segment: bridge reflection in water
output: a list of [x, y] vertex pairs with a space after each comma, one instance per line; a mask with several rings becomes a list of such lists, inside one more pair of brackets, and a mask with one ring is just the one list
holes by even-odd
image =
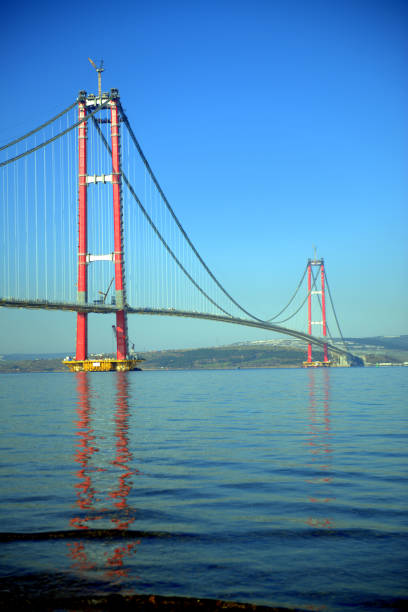
[[[76, 486], [75, 513], [69, 523], [78, 533], [78, 538], [67, 543], [73, 569], [88, 575], [93, 574], [115, 583], [130, 578], [135, 568], [131, 558], [138, 551], [140, 532], [126, 533], [136, 522], [136, 510], [131, 503], [133, 487], [139, 471], [133, 467], [133, 458], [129, 448], [130, 401], [129, 373], [119, 372], [108, 376], [107, 394], [103, 396], [104, 385], [92, 388], [92, 379], [102, 375], [79, 372], [75, 374], [77, 382], [77, 418], [75, 423], [77, 440], [74, 459], [76, 463]], [[320, 530], [328, 530], [336, 528], [329, 507], [335, 499], [333, 492], [333, 445], [330, 409], [330, 371], [326, 369], [315, 370], [311, 369], [304, 373], [308, 378], [309, 400], [302, 434], [305, 440], [306, 452], [302, 462], [308, 473], [306, 477], [307, 489], [305, 502], [309, 510], [302, 517], [309, 528]], [[112, 381], [115, 386], [115, 396], [111, 395]]]
[[[125, 566], [125, 558], [134, 554], [140, 541], [119, 539], [115, 538], [114, 530], [127, 530], [135, 520], [135, 510], [127, 503], [133, 482], [132, 477], [139, 472], [131, 468], [132, 455], [129, 450], [128, 430], [129, 426], [129, 384], [126, 372], [116, 372], [116, 397], [114, 418], [112, 423], [112, 405], [93, 394], [91, 387], [91, 375], [85, 372], [76, 373], [78, 400], [76, 427], [77, 441], [75, 455], [77, 466], [76, 503], [77, 514], [70, 521], [71, 526], [78, 530], [78, 540], [68, 544], [70, 558], [73, 560], [73, 570], [86, 571], [104, 569], [105, 577], [112, 581], [128, 575], [128, 571]], [[80, 533], [90, 529], [100, 531], [100, 537], [96, 538], [104, 546], [96, 546], [96, 541], [81, 537]]]
[[333, 459], [332, 436], [330, 414], [330, 373], [326, 368], [316, 371], [310, 368], [307, 373], [309, 378], [308, 430], [306, 441], [310, 455], [310, 462], [307, 466], [313, 474], [307, 481], [310, 485], [309, 502], [314, 505], [313, 514], [306, 521], [309, 526], [321, 529], [334, 529], [333, 519], [329, 518], [328, 505], [335, 499], [332, 495], [333, 471]]

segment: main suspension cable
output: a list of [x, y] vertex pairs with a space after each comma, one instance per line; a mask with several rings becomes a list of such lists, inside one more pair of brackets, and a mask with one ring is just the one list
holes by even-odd
[[[348, 350], [339, 325], [333, 301], [331, 295], [325, 269], [324, 271], [324, 275], [332, 309], [336, 322], [337, 326], [343, 345], [346, 350]], [[334, 344], [335, 341], [330, 331], [329, 326], [326, 320], [326, 329], [327, 335]], [[322, 312], [323, 310], [322, 303], [319, 294], [318, 297], [319, 305]], [[318, 272], [316, 275], [317, 279]]]
[[119, 103], [119, 109], [123, 120], [137, 149], [142, 160], [149, 174], [160, 194], [167, 208], [190, 247], [206, 271], [222, 292], [227, 296], [229, 300], [243, 312], [251, 318], [260, 322], [263, 322], [263, 320], [250, 313], [237, 302], [226, 290], [217, 279], [208, 267], [196, 249], [179, 221], [160, 186], [136, 138], [121, 104]]
[[[310, 290], [301, 304], [298, 308], [293, 314], [281, 321], [276, 322], [276, 324], [280, 324], [285, 322], [293, 318], [302, 308], [306, 302], [309, 296], [310, 296], [316, 285], [317, 275], [318, 277], [318, 272], [316, 272], [316, 274], [313, 278], [313, 282]], [[302, 279], [303, 281], [304, 276], [304, 274]], [[306, 269], [307, 271], [307, 267], [306, 265]]]
[[296, 296], [302, 284], [307, 271], [307, 264], [306, 266], [300, 281], [293, 295], [290, 300], [284, 308], [277, 314], [273, 317], [267, 319], [268, 322], [272, 321], [279, 317], [289, 306], [292, 302]]
[[341, 339], [345, 348], [347, 348], [343, 335], [340, 328], [336, 312], [331, 294], [329, 285], [326, 273], [326, 271], [324, 271], [324, 273], [326, 284], [328, 291], [330, 301], [333, 312], [337, 326]]
[[108, 105], [110, 101], [110, 97], [108, 100], [99, 106], [92, 112], [88, 114], [83, 118], [78, 121], [72, 125], [68, 128], [59, 133], [55, 136], [25, 152], [12, 158], [0, 163], [0, 167], [3, 167], [28, 155], [42, 148], [58, 139], [77, 127], [84, 122], [89, 120], [90, 118]]
[[30, 131], [24, 135], [12, 141], [7, 144], [0, 147], [0, 151], [1, 151], [17, 143], [34, 134], [40, 130], [46, 127], [59, 118], [68, 112], [77, 105], [76, 101], [68, 107], [46, 122], [45, 123]]
[[[131, 194], [135, 200], [149, 224], [165, 248], [176, 263], [186, 276], [205, 298], [209, 300], [214, 306], [228, 316], [232, 317], [231, 313], [225, 310], [214, 301], [198, 284], [191, 276], [177, 257], [156, 226], [141, 202], [123, 170], [121, 172], [123, 180], [127, 186]], [[107, 150], [111, 153], [111, 149], [96, 120], [93, 118], [94, 124]]]
[[[334, 340], [331, 334], [328, 323], [326, 318], [326, 333], [329, 338], [334, 342]], [[321, 300], [320, 295], [317, 295], [318, 300], [321, 312], [323, 313], [323, 309]]]

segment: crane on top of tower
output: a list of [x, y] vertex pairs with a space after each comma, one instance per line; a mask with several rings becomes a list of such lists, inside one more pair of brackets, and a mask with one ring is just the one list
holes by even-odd
[[98, 97], [101, 101], [102, 91], [101, 78], [101, 74], [104, 70], [103, 64], [103, 60], [100, 61], [100, 67], [98, 68], [92, 59], [88, 57], [88, 59], [91, 64], [95, 69], [97, 71], [98, 77]]

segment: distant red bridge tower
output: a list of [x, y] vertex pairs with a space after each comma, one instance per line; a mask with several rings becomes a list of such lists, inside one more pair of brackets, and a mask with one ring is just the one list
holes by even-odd
[[[326, 338], [327, 333], [325, 298], [325, 281], [324, 262], [323, 258], [319, 259], [312, 259], [314, 260], [309, 259], [307, 264], [308, 286], [308, 334], [312, 335], [312, 325], [318, 325], [322, 326], [322, 335]], [[327, 343], [324, 344], [324, 355], [323, 362], [312, 360], [312, 344], [309, 342], [308, 347], [307, 361], [303, 362], [304, 367], [315, 367], [322, 366], [326, 367], [332, 365], [328, 358]], [[316, 301], [311, 299], [315, 296], [318, 298], [320, 297], [318, 310], [321, 314], [321, 320], [315, 321], [312, 320], [312, 302]], [[313, 277], [318, 281], [318, 275], [320, 278], [320, 289], [315, 288], [316, 282], [314, 283], [312, 289], [312, 267], [320, 268], [320, 275], [318, 270], [317, 275]]]

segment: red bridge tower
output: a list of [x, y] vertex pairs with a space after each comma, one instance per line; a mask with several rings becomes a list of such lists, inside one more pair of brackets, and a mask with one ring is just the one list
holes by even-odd
[[[315, 259], [313, 260], [309, 259], [307, 264], [308, 282], [308, 334], [312, 335], [312, 325], [318, 325], [322, 326], [322, 335], [326, 338], [327, 333], [325, 298], [325, 281], [324, 262], [323, 258], [319, 259]], [[312, 360], [312, 344], [308, 343], [308, 350], [307, 361], [303, 362], [304, 367], [309, 367], [330, 366], [331, 364], [328, 358], [327, 344], [324, 344], [324, 355], [323, 362]], [[321, 296], [320, 306], [319, 310], [321, 313], [321, 320], [315, 321], [312, 320], [312, 296]], [[312, 267], [320, 268], [320, 289], [315, 289], [315, 282], [312, 289]]]
[[[124, 260], [123, 227], [121, 181], [120, 137], [119, 94], [117, 89], [111, 89], [110, 95], [99, 90], [99, 96], [87, 96], [86, 92], [80, 91], [78, 98], [78, 120], [84, 119], [88, 112], [92, 112], [99, 106], [106, 103], [110, 110], [110, 125], [112, 169], [110, 174], [90, 177], [87, 173], [87, 121], [83, 121], [78, 127], [79, 182], [78, 219], [78, 304], [88, 304], [88, 266], [92, 261], [111, 259], [114, 263], [115, 290], [116, 296], [116, 329], [117, 352], [116, 359], [106, 358], [96, 360], [88, 359], [88, 310], [78, 311], [77, 317], [76, 358], [64, 360], [72, 371], [91, 371], [130, 370], [135, 369], [140, 360], [129, 357], [127, 323]], [[99, 181], [111, 182], [113, 190], [114, 253], [110, 255], [93, 255], [88, 252], [87, 188], [89, 183]]]

